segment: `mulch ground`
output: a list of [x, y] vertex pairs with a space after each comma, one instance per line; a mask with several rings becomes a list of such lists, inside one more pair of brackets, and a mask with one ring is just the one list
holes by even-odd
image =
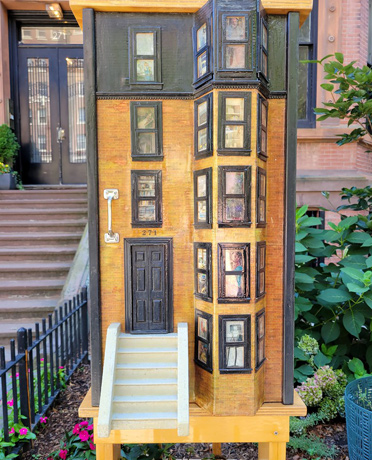
[[[21, 460], [45, 460], [51, 452], [59, 448], [59, 443], [65, 432], [70, 430], [81, 420], [78, 416], [78, 409], [90, 386], [90, 365], [81, 365], [71, 378], [66, 388], [57, 398], [54, 405], [47, 413], [47, 424], [40, 429], [33, 446], [28, 452], [22, 454]], [[309, 432], [316, 437], [322, 439], [328, 445], [337, 447], [336, 460], [349, 460], [348, 454], [345, 423], [336, 423], [327, 425], [319, 425]], [[257, 446], [250, 443], [223, 443], [222, 448], [222, 459], [257, 460]], [[187, 459], [208, 458], [212, 456], [211, 444], [176, 444], [171, 450], [172, 455], [179, 459]], [[321, 458], [287, 448], [287, 460], [306, 460], [311, 459], [326, 460], [326, 457]]]

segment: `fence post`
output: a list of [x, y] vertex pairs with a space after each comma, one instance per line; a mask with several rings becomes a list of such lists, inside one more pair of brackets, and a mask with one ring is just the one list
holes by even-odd
[[83, 354], [85, 354], [83, 361], [84, 365], [88, 363], [88, 340], [89, 342], [88, 333], [88, 306], [87, 293], [87, 289], [85, 286], [82, 290], [82, 294], [80, 297], [82, 304], [81, 310], [82, 314], [82, 350]]
[[20, 405], [21, 415], [25, 417], [23, 420], [23, 424], [29, 428], [31, 428], [30, 421], [29, 403], [28, 384], [27, 385], [28, 377], [28, 366], [26, 361], [27, 341], [27, 332], [25, 328], [20, 328], [17, 332], [18, 354], [22, 354], [24, 357], [19, 362], [19, 376], [20, 398]]

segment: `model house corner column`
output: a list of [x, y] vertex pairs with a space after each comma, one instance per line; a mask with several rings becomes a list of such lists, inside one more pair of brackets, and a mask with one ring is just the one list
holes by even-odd
[[10, 81], [9, 58], [8, 24], [8, 17], [7, 10], [4, 5], [0, 1], [0, 124], [9, 124], [9, 119], [8, 106], [7, 102], [10, 97]]

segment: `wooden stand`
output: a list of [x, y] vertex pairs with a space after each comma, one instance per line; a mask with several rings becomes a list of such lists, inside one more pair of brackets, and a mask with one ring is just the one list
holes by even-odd
[[237, 416], [214, 416], [194, 403], [190, 403], [190, 434], [186, 437], [179, 437], [176, 430], [158, 430], [154, 429], [132, 430], [112, 430], [108, 438], [97, 438], [96, 431], [99, 407], [91, 407], [91, 395], [89, 390], [79, 409], [79, 417], [94, 418], [94, 439], [96, 444], [97, 460], [118, 460], [120, 456], [120, 445], [126, 443], [214, 443], [213, 451], [216, 455], [220, 450], [220, 442], [258, 442], [259, 446], [258, 455], [259, 460], [286, 460], [286, 444], [289, 439], [289, 416], [306, 416], [306, 407], [295, 391], [294, 404], [289, 406], [278, 403], [265, 403], [253, 417]]

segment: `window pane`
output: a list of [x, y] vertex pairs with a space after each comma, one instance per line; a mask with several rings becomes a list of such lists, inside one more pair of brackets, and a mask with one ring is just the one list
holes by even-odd
[[137, 72], [137, 81], [155, 81], [154, 74], [154, 60], [146, 59], [148, 60], [140, 59], [137, 62], [136, 70]]
[[229, 221], [244, 221], [244, 199], [242, 198], [227, 198], [226, 201], [226, 220]]
[[141, 221], [154, 221], [156, 220], [155, 211], [155, 201], [151, 201], [145, 200], [147, 201], [139, 201], [138, 204], [138, 220]]
[[208, 339], [208, 320], [200, 316], [198, 316], [198, 336], [206, 340]]
[[244, 194], [244, 173], [242, 172], [237, 172], [233, 171], [229, 172], [228, 171], [225, 173], [226, 187], [226, 192], [224, 192], [228, 195], [235, 195]]
[[208, 344], [205, 343], [199, 340], [198, 343], [198, 350], [197, 359], [201, 362], [205, 364], [207, 364], [208, 358]]
[[244, 146], [244, 127], [242, 126], [230, 125], [226, 125], [225, 128], [225, 148], [243, 148]]
[[137, 107], [136, 111], [137, 119], [137, 128], [140, 129], [155, 129], [155, 108], [153, 107]]
[[262, 71], [265, 76], [267, 76], [267, 72], [268, 58], [267, 56], [263, 51], [262, 56]]
[[207, 176], [205, 175], [199, 175], [197, 179], [197, 197], [199, 198], [206, 197], [207, 195]]
[[226, 321], [226, 342], [244, 342], [244, 321], [238, 321], [234, 320], [236, 321]]
[[243, 275], [226, 275], [225, 280], [225, 296], [231, 298], [238, 298], [245, 297]]
[[259, 247], [260, 255], [259, 253], [260, 258], [260, 262], [259, 267], [260, 270], [264, 268], [265, 266], [265, 246], [261, 246]]
[[267, 127], [267, 108], [265, 104], [261, 103], [261, 123], [263, 127]]
[[141, 133], [137, 133], [137, 152], [140, 154], [156, 154], [156, 148], [155, 133], [147, 133], [139, 132]]
[[137, 33], [136, 36], [136, 55], [145, 55], [150, 56], [154, 55], [154, 34], [152, 33]]
[[198, 78], [206, 74], [207, 70], [207, 52], [204, 52], [198, 57], [197, 62], [197, 74]]
[[264, 272], [261, 272], [259, 275], [259, 294], [262, 294], [265, 290], [265, 276]]
[[208, 294], [207, 275], [203, 273], [198, 273], [198, 281], [197, 292], [200, 294], [206, 295]]
[[267, 51], [268, 47], [268, 31], [265, 25], [263, 23], [262, 34], [262, 44], [263, 46]]
[[267, 133], [265, 131], [261, 130], [261, 152], [266, 153], [267, 153]]
[[83, 44], [83, 31], [78, 27], [21, 27], [21, 44], [38, 44], [42, 43], [43, 45], [48, 44]]
[[226, 40], [246, 40], [246, 18], [243, 16], [230, 16], [226, 18]]
[[259, 364], [263, 361], [265, 357], [264, 350], [264, 340], [263, 340], [259, 342], [258, 349], [258, 364]]
[[204, 128], [198, 132], [198, 152], [202, 151], [207, 149], [207, 128]]
[[266, 176], [264, 174], [260, 174], [259, 176], [260, 184], [260, 192], [259, 190], [260, 196], [264, 197], [266, 194]]
[[264, 223], [266, 219], [265, 212], [265, 201], [262, 199], [260, 199], [259, 202], [259, 223]]
[[265, 318], [264, 314], [261, 314], [258, 318], [258, 337], [261, 338], [264, 336], [265, 332]]
[[226, 121], [244, 121], [244, 108], [245, 106], [244, 101], [245, 103], [244, 98], [232, 98], [228, 97], [227, 99], [226, 97]]
[[230, 249], [226, 249], [225, 252], [225, 271], [243, 271], [244, 269], [244, 257], [243, 250]]
[[207, 28], [206, 24], [204, 24], [198, 29], [197, 34], [197, 51], [198, 51], [204, 47], [205, 45], [206, 47], [207, 39]]
[[[298, 94], [298, 119], [306, 119], [307, 113], [307, 104], [308, 82], [308, 64], [300, 63], [299, 66], [299, 71]], [[299, 46], [299, 57], [300, 61], [309, 59], [309, 47], [305, 46]]]
[[311, 14], [310, 14], [301, 27], [299, 33], [299, 42], [309, 42], [311, 37]]
[[245, 62], [245, 55], [246, 45], [226, 45], [225, 60], [225, 64], [226, 68], [240, 69], [244, 69], [246, 67]]
[[137, 184], [138, 190], [138, 196], [143, 197], [155, 197], [155, 177], [153, 176], [138, 176], [138, 180]]
[[204, 102], [198, 105], [198, 126], [200, 126], [206, 123], [207, 123], [207, 101]]
[[207, 222], [207, 208], [206, 201], [199, 201], [198, 204], [198, 221], [201, 222]]
[[244, 347], [233, 347], [229, 346], [227, 347], [226, 348], [226, 367], [229, 368], [244, 368]]
[[197, 253], [197, 268], [199, 269], [206, 270], [207, 268], [207, 250], [203, 248], [198, 248]]

